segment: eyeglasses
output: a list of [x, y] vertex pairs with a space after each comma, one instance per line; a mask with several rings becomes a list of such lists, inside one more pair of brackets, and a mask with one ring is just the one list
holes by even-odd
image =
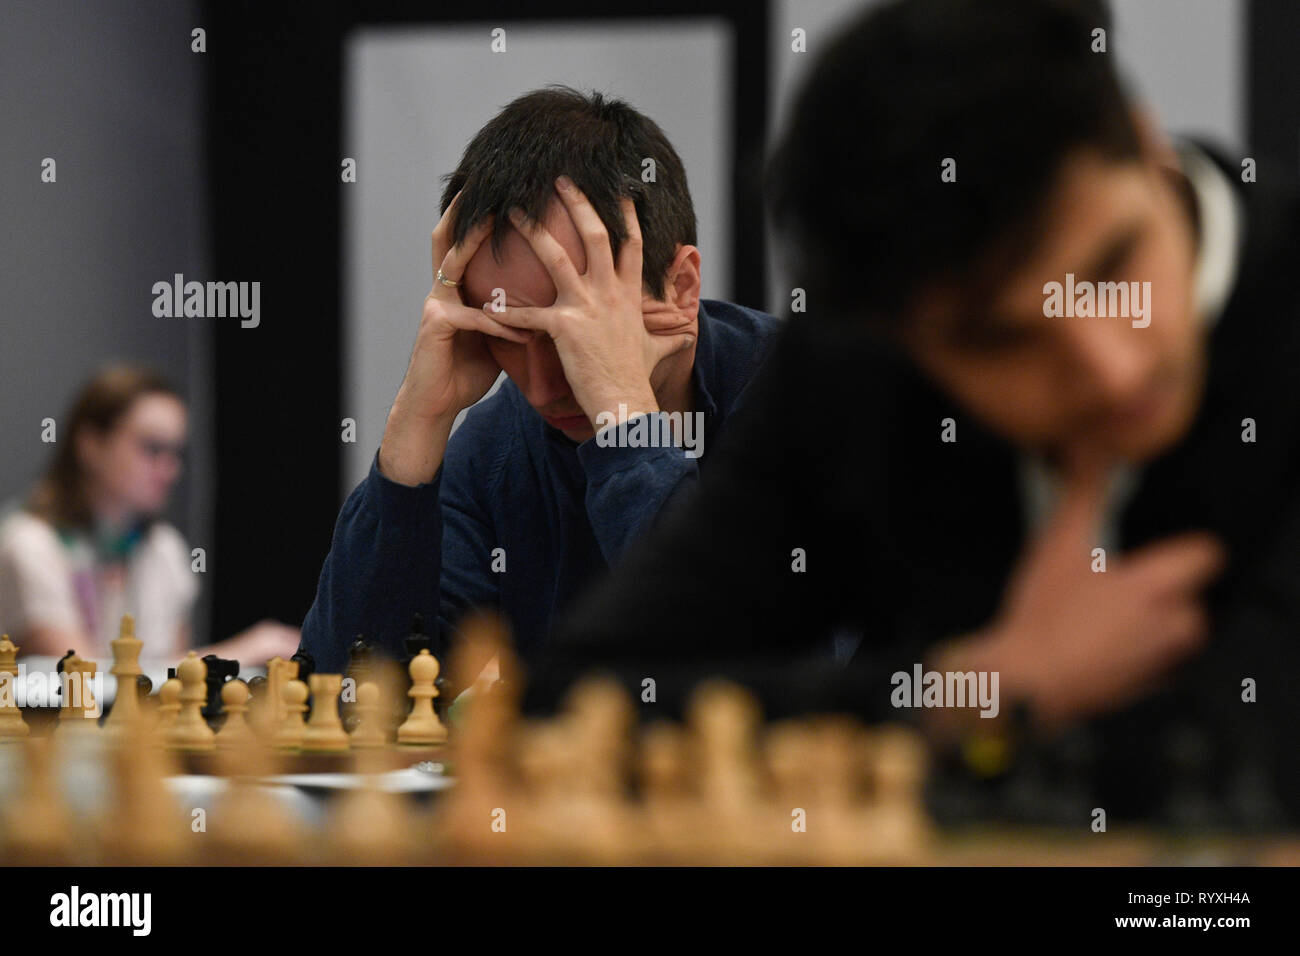
[[172, 443], [148, 439], [137, 439], [137, 447], [140, 452], [147, 457], [154, 460], [164, 455], [168, 455], [178, 460], [183, 459], [187, 446], [183, 443]]

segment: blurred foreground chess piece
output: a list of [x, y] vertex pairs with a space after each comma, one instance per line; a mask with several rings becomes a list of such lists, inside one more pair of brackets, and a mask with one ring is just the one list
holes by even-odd
[[15, 743], [22, 755], [19, 791], [0, 811], [0, 858], [19, 861], [28, 865], [63, 865], [72, 862], [74, 844], [74, 822], [62, 798], [55, 769], [53, 749], [57, 744], [54, 738], [37, 736]]
[[226, 788], [214, 804], [208, 822], [208, 833], [214, 849], [209, 861], [226, 865], [292, 865], [302, 862], [309, 842], [304, 837], [303, 826], [272, 789], [268, 789], [262, 781], [273, 773], [274, 765], [270, 751], [262, 747], [250, 747], [238, 750], [219, 750], [219, 771], [226, 781]]
[[[498, 859], [507, 855], [510, 847], [508, 809], [515, 802], [507, 799], [514, 790], [515, 777], [510, 764], [511, 750], [519, 720], [519, 691], [516, 679], [507, 679], [474, 691], [466, 706], [463, 725], [458, 726], [455, 747], [457, 784], [447, 795], [435, 814], [435, 836], [444, 852], [454, 859]], [[504, 624], [498, 616], [481, 612], [464, 620], [452, 660], [453, 687], [468, 687], [483, 671], [486, 663], [496, 657], [501, 676], [513, 678], [517, 673]]]
[[27, 737], [29, 731], [17, 702], [17, 683], [19, 671], [16, 661], [19, 648], [10, 641], [6, 633], [0, 636], [0, 741], [17, 739]]
[[435, 685], [440, 669], [438, 662], [426, 648], [410, 661], [409, 669], [412, 685], [408, 693], [414, 702], [410, 714], [399, 728], [397, 738], [399, 744], [409, 746], [434, 746], [446, 742], [448, 734], [433, 710], [432, 701], [439, 694]]
[[377, 754], [371, 750], [358, 753], [356, 768], [362, 778], [359, 786], [352, 788], [335, 801], [326, 828], [332, 837], [331, 862], [338, 864], [377, 866], [401, 865], [416, 861], [425, 848], [416, 838], [418, 834], [413, 812], [404, 794], [388, 792], [381, 787], [379, 774], [382, 764]]
[[134, 634], [134, 617], [125, 613], [121, 619], [118, 637], [111, 642], [113, 665], [110, 671], [117, 680], [114, 702], [104, 723], [104, 730], [113, 733], [130, 733], [142, 719], [137, 678], [142, 674], [139, 662], [143, 644]]
[[188, 847], [187, 840], [191, 832], [177, 802], [167, 787], [165, 779], [179, 772], [171, 753], [160, 746], [156, 731], [138, 718], [124, 726], [133, 732], [119, 734], [113, 739], [109, 753], [113, 798], [99, 822], [100, 842], [105, 861], [117, 865], [169, 865], [183, 862]]

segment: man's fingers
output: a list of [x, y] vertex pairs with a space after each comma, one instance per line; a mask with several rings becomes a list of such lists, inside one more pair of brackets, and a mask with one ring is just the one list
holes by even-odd
[[620, 201], [627, 233], [627, 239], [620, 249], [617, 266], [618, 276], [629, 281], [634, 278], [639, 289], [642, 282], [643, 254], [643, 243], [634, 201], [628, 197], [623, 197]]
[[1220, 574], [1226, 565], [1226, 550], [1216, 537], [1204, 532], [1190, 532], [1147, 545], [1121, 559], [1120, 569], [1135, 580], [1142, 589], [1158, 593], [1170, 593], [1200, 590]]
[[449, 311], [448, 323], [459, 330], [475, 331], [516, 343], [525, 344], [531, 339], [530, 333], [504, 324], [482, 311], [465, 307]]
[[614, 276], [615, 270], [608, 232], [600, 218], [583, 192], [566, 177], [560, 177], [556, 183], [556, 189], [583, 242], [587, 261], [587, 275], [598, 280], [605, 281]]
[[695, 335], [691, 333], [651, 333], [649, 337], [653, 351], [653, 363], [656, 364], [669, 356], [690, 348], [695, 343]]
[[544, 308], [520, 306], [506, 306], [503, 311], [497, 312], [491, 302], [483, 304], [484, 313], [491, 316], [498, 322], [519, 330], [541, 331], [551, 334], [555, 323], [555, 311], [551, 308]]
[[[492, 234], [492, 219], [490, 216], [469, 229], [462, 242], [449, 248], [444, 257], [435, 268], [432, 296], [447, 302], [462, 302], [459, 285], [463, 278], [469, 262], [485, 240]], [[457, 285], [448, 285], [438, 279], [437, 271], [442, 271], [443, 276]]]
[[531, 338], [531, 333], [504, 324], [487, 312], [465, 306], [458, 301], [453, 303], [430, 301], [432, 295], [426, 299], [426, 321], [429, 317], [428, 309], [437, 310], [436, 322], [455, 330], [479, 332], [522, 344], [527, 343]]
[[451, 246], [451, 235], [456, 213], [455, 212], [460, 195], [458, 191], [440, 218], [431, 235], [432, 254], [431, 259], [431, 274], [436, 275], [436, 271], [445, 258]]
[[568, 254], [556, 239], [549, 233], [544, 224], [528, 218], [519, 208], [513, 208], [510, 213], [511, 222], [529, 243], [534, 252], [547, 270], [560, 294], [577, 287], [579, 283], [579, 276]]
[[1056, 547], [1086, 556], [1095, 545], [1100, 526], [1106, 488], [1107, 467], [1100, 457], [1076, 455], [1065, 461], [1062, 493], [1056, 509], [1042, 536]]

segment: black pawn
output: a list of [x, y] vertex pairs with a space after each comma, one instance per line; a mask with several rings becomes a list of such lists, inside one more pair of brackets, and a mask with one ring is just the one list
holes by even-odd
[[404, 642], [404, 646], [406, 654], [405, 664], [409, 665], [410, 661], [423, 650], [432, 650], [432, 638], [426, 633], [424, 617], [417, 611], [413, 616], [411, 630]]
[[316, 673], [316, 665], [313, 656], [303, 648], [299, 648], [291, 658], [290, 660], [298, 663], [298, 668], [297, 679], [309, 685], [309, 679], [312, 674]]

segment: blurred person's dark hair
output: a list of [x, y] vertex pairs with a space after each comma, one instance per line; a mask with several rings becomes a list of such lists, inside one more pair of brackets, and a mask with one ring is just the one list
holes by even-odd
[[[1035, 243], [1055, 176], [1066, 156], [1085, 146], [1117, 160], [1139, 156], [1140, 136], [1110, 53], [1092, 52], [1094, 29], [1111, 30], [1108, 6], [1101, 0], [894, 0], [855, 19], [816, 63], [793, 104], [792, 119], [767, 169], [773, 212], [798, 282], [807, 288], [810, 302], [850, 302], [852, 308], [832, 310], [846, 316], [876, 315], [888, 327], [929, 283], [953, 281], [979, 295], [994, 287]], [[941, 181], [941, 164], [947, 157], [956, 160], [956, 182]]]
[[[696, 219], [682, 161], [658, 125], [626, 103], [595, 92], [586, 95], [569, 87], [555, 86], [525, 94], [511, 102], [473, 137], [444, 189], [440, 206], [444, 212], [459, 192], [453, 239], [459, 243], [472, 227], [493, 215], [492, 251], [498, 255], [510, 224], [507, 212], [516, 205], [533, 219], [542, 220], [551, 201], [558, 198], [553, 183], [563, 173], [586, 195], [608, 231], [615, 258], [628, 235], [619, 202], [624, 196], [633, 198], [643, 240], [643, 284], [655, 297], [663, 296], [665, 274], [679, 246], [696, 244]], [[642, 183], [642, 163], [649, 158], [655, 162], [655, 182]]]
[[53, 459], [25, 503], [25, 509], [61, 529], [88, 528], [94, 523], [87, 495], [86, 480], [78, 455], [77, 436], [87, 428], [104, 435], [112, 431], [137, 400], [147, 395], [162, 394], [184, 401], [183, 396], [166, 378], [148, 369], [124, 365], [116, 365], [101, 370], [81, 390], [60, 422], [63, 438], [56, 443]]

